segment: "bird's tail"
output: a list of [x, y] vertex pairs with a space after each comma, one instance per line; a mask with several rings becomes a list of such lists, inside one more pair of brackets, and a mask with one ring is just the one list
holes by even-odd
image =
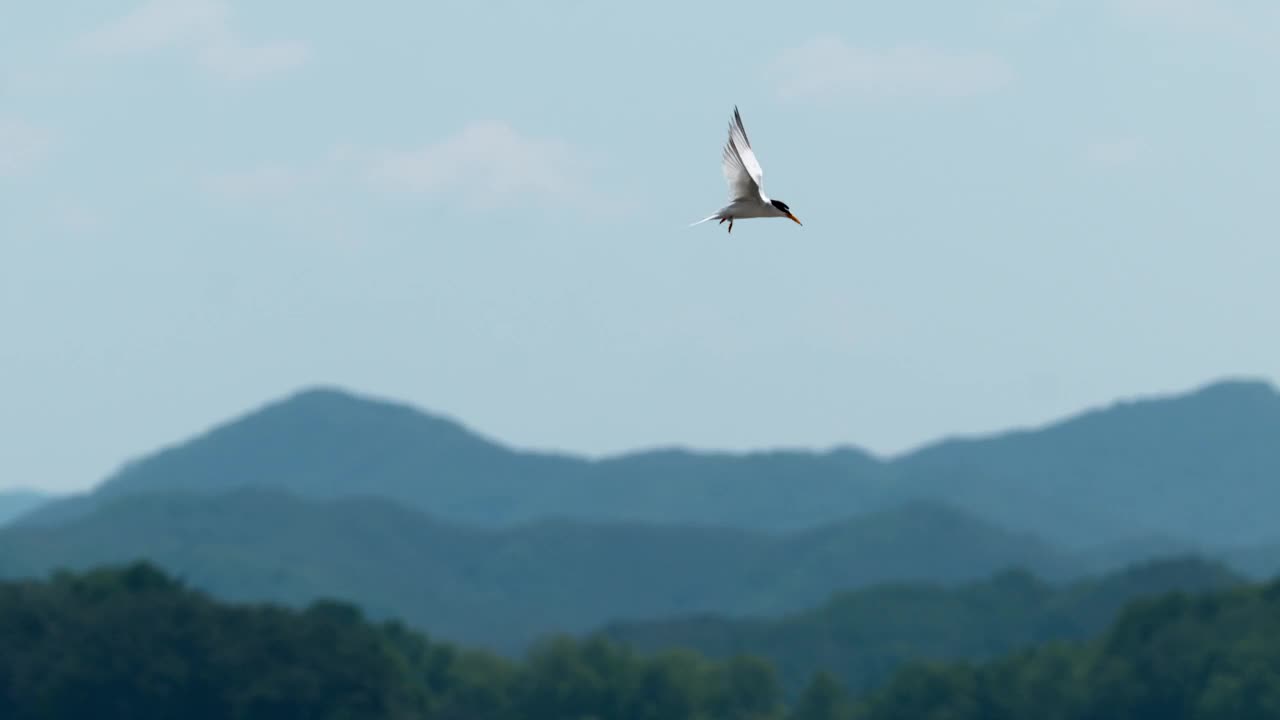
[[690, 227], [715, 219], [717, 219], [720, 217], [719, 213], [716, 213], [696, 222], [690, 224]]

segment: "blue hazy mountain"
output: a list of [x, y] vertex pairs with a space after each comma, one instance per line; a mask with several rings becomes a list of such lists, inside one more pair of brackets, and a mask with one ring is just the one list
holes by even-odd
[[[513, 449], [475, 433], [459, 423], [400, 404], [366, 398], [331, 389], [313, 389], [296, 394], [178, 445], [129, 463], [90, 494], [47, 506], [22, 522], [50, 523], [80, 514], [105, 497], [153, 491], [213, 491], [245, 486], [280, 489], [315, 498], [374, 496], [387, 498], [445, 519], [483, 526], [502, 526], [555, 516], [597, 521], [659, 522], [764, 529], [792, 529], [820, 524], [859, 511], [887, 507], [891, 498], [884, 490], [878, 462], [862, 452], [844, 449], [828, 452], [772, 452], [741, 455], [660, 450], [595, 461], [572, 456]], [[831, 502], [839, 502], [841, 510], [832, 514]]]
[[0, 491], [0, 527], [20, 517], [30, 514], [56, 497], [52, 494], [34, 490], [22, 489]]
[[1077, 547], [1129, 541], [1136, 537], [1163, 537], [1167, 540], [1215, 546], [1257, 543], [1278, 538], [1271, 510], [1280, 499], [1280, 397], [1274, 388], [1262, 382], [1228, 381], [1175, 397], [1113, 404], [1040, 429], [1007, 433], [980, 439], [959, 439], [938, 443], [892, 462], [895, 484], [904, 491], [950, 502], [1009, 527], [1033, 528], [1055, 542]]
[[1001, 526], [1034, 533], [1073, 550], [1136, 546], [1154, 537], [1170, 547], [1245, 546], [1278, 540], [1270, 510], [1280, 503], [1280, 396], [1269, 384], [1228, 380], [1175, 396], [1120, 402], [1041, 427], [978, 438], [949, 439], [894, 458], [881, 459], [856, 449], [728, 453], [665, 449], [594, 460], [563, 454], [523, 451], [489, 439], [454, 421], [403, 405], [326, 388], [303, 391], [219, 426], [188, 441], [129, 463], [89, 495], [49, 503], [20, 522], [54, 523], [84, 512], [106, 497], [160, 490], [213, 491], [245, 486], [281, 489], [311, 498], [379, 496], [457, 523], [497, 527], [556, 517], [602, 522], [664, 523], [781, 531], [818, 526], [911, 500], [939, 500]]

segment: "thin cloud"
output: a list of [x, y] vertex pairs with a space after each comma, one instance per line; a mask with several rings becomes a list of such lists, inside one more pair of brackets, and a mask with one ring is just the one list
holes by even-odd
[[1225, 2], [1221, 0], [1105, 0], [1105, 7], [1113, 14], [1129, 22], [1150, 27], [1158, 27], [1193, 34], [1216, 36], [1244, 44], [1253, 49], [1274, 54], [1277, 36], [1280, 32], [1280, 6], [1272, 0], [1243, 0], [1239, 2]]
[[52, 145], [52, 136], [50, 132], [13, 118], [0, 117], [0, 178], [16, 177], [31, 172], [46, 156]]
[[587, 161], [583, 154], [563, 141], [526, 136], [502, 122], [478, 122], [439, 142], [413, 149], [380, 153], [368, 161], [365, 175], [375, 187], [419, 193], [454, 195], [476, 205], [510, 204], [533, 198], [572, 201], [588, 194]]
[[1157, 21], [1184, 28], [1207, 29], [1235, 29], [1239, 27], [1240, 18], [1237, 10], [1218, 0], [1111, 0], [1112, 7], [1121, 14], [1129, 17]]
[[230, 20], [230, 10], [225, 0], [150, 0], [131, 12], [89, 32], [80, 40], [81, 49], [103, 56], [123, 56], [169, 50], [190, 51], [201, 66], [217, 75], [228, 79], [243, 80], [294, 69], [304, 64], [310, 55], [307, 45], [296, 41], [280, 41], [256, 45], [245, 44], [238, 36]]
[[1131, 167], [1139, 163], [1147, 152], [1147, 143], [1144, 138], [1136, 136], [1127, 136], [1097, 140], [1087, 145], [1084, 151], [1085, 162], [1093, 168], [1107, 170], [1117, 170]]
[[305, 44], [298, 42], [280, 42], [257, 46], [247, 46], [230, 39], [223, 39], [206, 46], [199, 54], [201, 65], [221, 76], [234, 79], [250, 79], [260, 76], [285, 72], [303, 66], [309, 57], [309, 50]]
[[474, 209], [553, 204], [624, 212], [628, 203], [599, 189], [592, 181], [593, 157], [583, 150], [561, 140], [526, 135], [505, 122], [487, 121], [471, 123], [448, 137], [420, 146], [395, 149], [340, 147], [309, 164], [269, 164], [206, 176], [200, 183], [204, 191], [220, 199], [244, 203], [275, 202], [329, 190], [349, 191], [359, 189], [383, 193], [400, 193], [441, 198]]
[[923, 46], [908, 45], [884, 49], [874, 49], [851, 46], [835, 36], [823, 35], [781, 54], [768, 69], [779, 96], [788, 99], [827, 99], [856, 98], [871, 99], [916, 98], [944, 100], [995, 93], [1013, 80], [1013, 72], [1001, 58], [986, 52], [958, 52]]
[[57, 209], [53, 222], [54, 227], [72, 236], [89, 236], [99, 233], [108, 226], [108, 220], [103, 214], [82, 205], [73, 203], [63, 205]]
[[271, 199], [294, 194], [312, 185], [315, 179], [312, 175], [281, 165], [264, 165], [246, 170], [216, 174], [205, 179], [203, 185], [206, 190], [214, 195], [228, 199], [243, 200]]
[[91, 31], [84, 37], [81, 44], [85, 49], [101, 53], [122, 55], [149, 52], [195, 42], [225, 29], [227, 22], [227, 9], [224, 3], [217, 0], [151, 0], [129, 13]]
[[306, 197], [310, 193], [342, 187], [349, 191], [350, 179], [362, 172], [364, 153], [346, 147], [336, 147], [326, 154], [304, 163], [264, 162], [251, 167], [207, 174], [198, 182], [202, 190], [218, 199], [246, 203], [269, 202]]

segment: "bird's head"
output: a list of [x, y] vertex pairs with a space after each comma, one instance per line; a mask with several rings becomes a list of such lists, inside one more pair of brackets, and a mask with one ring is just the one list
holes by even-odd
[[770, 201], [774, 207], [785, 216], [798, 224], [803, 225], [791, 212], [787, 204], [779, 200], [774, 199]]

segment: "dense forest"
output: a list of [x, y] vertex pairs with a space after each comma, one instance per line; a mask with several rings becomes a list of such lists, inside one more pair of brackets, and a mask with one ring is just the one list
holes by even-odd
[[1100, 640], [1084, 645], [1050, 644], [1036, 647], [989, 664], [916, 665], [898, 674], [888, 686], [872, 695], [858, 708], [857, 720], [1016, 720], [1100, 720], [1107, 718], [1166, 720], [1238, 720], [1280, 717], [1280, 580], [1261, 586], [1241, 587], [1210, 594], [1171, 594], [1136, 602]]
[[49, 580], [0, 584], [0, 717], [10, 720], [33, 718], [166, 718], [445, 718], [463, 720], [575, 717], [668, 720], [697, 717], [777, 717], [781, 714], [780, 694], [771, 668], [761, 660], [742, 658], [723, 663], [708, 662], [691, 653], [669, 653], [646, 660], [604, 641], [547, 640], [518, 663], [432, 641], [393, 622], [371, 623], [353, 606], [324, 600], [299, 611], [264, 605], [226, 605], [191, 590], [147, 563], [75, 574], [59, 573]]
[[817, 672], [795, 702], [786, 703], [772, 664], [746, 655], [713, 661], [687, 650], [641, 655], [604, 639], [549, 638], [518, 662], [433, 641], [394, 622], [372, 623], [352, 606], [326, 600], [296, 611], [267, 605], [229, 605], [214, 601], [145, 563], [0, 585], [0, 716], [14, 719], [62, 717], [127, 718], [446, 718], [450, 719], [591, 718], [629, 720], [707, 718], [894, 720], [899, 718], [1092, 720], [1099, 718], [1274, 718], [1280, 711], [1280, 582], [1193, 594], [1171, 593], [1132, 604], [1102, 637], [1089, 642], [1040, 645], [987, 663], [913, 665], [902, 670], [883, 688], [855, 699], [830, 673]]

